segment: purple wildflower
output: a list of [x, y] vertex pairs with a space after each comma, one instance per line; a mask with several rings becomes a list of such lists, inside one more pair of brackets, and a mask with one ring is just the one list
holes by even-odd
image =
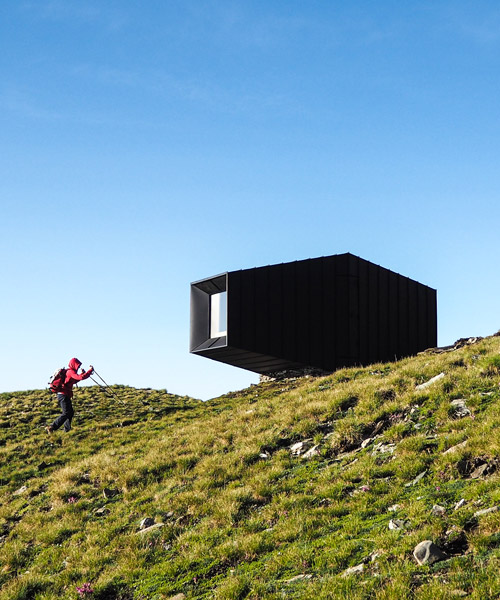
[[93, 594], [93, 590], [89, 582], [86, 582], [80, 587], [77, 586], [76, 590], [79, 595], [83, 598], [87, 595]]

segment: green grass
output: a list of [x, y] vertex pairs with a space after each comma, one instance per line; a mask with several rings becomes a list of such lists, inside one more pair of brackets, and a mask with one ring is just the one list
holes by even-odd
[[[500, 385], [500, 337], [491, 337], [456, 351], [440, 354], [426, 353], [394, 363], [338, 371], [326, 377], [266, 383], [204, 403], [162, 391], [113, 386], [120, 400], [109, 398], [94, 386], [76, 391], [74, 429], [68, 434], [59, 431], [49, 438], [44, 429], [59, 411], [47, 390], [0, 394], [0, 600], [77, 599], [77, 587], [89, 582], [94, 591], [86, 597], [107, 600], [159, 600], [183, 593], [186, 598], [249, 599], [269, 598], [423, 600], [465, 597], [480, 600], [500, 597], [500, 511], [474, 517], [478, 510], [500, 505]], [[430, 566], [419, 566], [411, 555], [417, 543], [428, 538], [448, 551], [449, 559]], [[319, 453], [309, 459], [291, 455], [290, 445], [308, 439]], [[472, 414], [457, 419], [450, 401], [463, 397]], [[138, 535], [142, 518], [152, 517], [164, 527]], [[446, 376], [421, 392], [415, 386], [442, 372]], [[345, 577], [344, 570], [363, 563], [363, 573]], [[391, 518], [405, 522], [403, 530], [389, 530]], [[480, 464], [487, 464], [487, 471], [479, 478], [470, 477]], [[446, 508], [444, 516], [431, 514], [435, 503]], [[445, 450], [467, 441], [452, 453]], [[425, 475], [414, 485], [410, 484], [424, 471]]]

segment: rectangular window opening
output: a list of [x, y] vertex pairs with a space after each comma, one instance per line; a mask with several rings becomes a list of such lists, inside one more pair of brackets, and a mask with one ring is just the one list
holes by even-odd
[[210, 338], [214, 338], [226, 336], [227, 332], [227, 291], [210, 295]]

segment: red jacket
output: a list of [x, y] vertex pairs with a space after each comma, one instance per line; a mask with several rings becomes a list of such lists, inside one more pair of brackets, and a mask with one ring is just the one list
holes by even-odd
[[69, 362], [68, 369], [66, 373], [65, 381], [61, 393], [70, 398], [74, 397], [73, 396], [73, 386], [78, 382], [86, 379], [91, 376], [93, 372], [93, 368], [92, 368], [85, 372], [78, 374], [77, 372], [82, 363], [77, 358], [72, 358]]

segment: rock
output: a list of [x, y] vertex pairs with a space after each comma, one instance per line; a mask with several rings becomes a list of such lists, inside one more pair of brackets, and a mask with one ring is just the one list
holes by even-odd
[[405, 484], [405, 487], [409, 487], [414, 486], [421, 481], [426, 474], [427, 472], [427, 470], [420, 473], [420, 474], [416, 476], [414, 480]]
[[308, 459], [312, 458], [319, 455], [320, 454], [319, 447], [318, 445], [315, 445], [306, 452], [303, 454], [303, 458]]
[[385, 444], [381, 442], [374, 446], [373, 450], [371, 454], [372, 456], [376, 456], [378, 454], [393, 454], [396, 447], [396, 445], [391, 443]]
[[136, 533], [136, 535], [140, 535], [152, 532], [153, 531], [161, 528], [164, 527], [164, 523], [155, 523], [155, 524], [140, 530]]
[[403, 530], [407, 526], [407, 522], [401, 519], [391, 519], [388, 526], [390, 530]]
[[361, 564], [351, 567], [347, 569], [342, 573], [342, 577], [347, 577], [360, 574], [364, 572], [365, 566], [362, 562]]
[[270, 458], [272, 456], [267, 452], [263, 452], [259, 454], [259, 457], [264, 460], [266, 460]]
[[106, 507], [103, 507], [96, 509], [94, 512], [96, 515], [101, 516], [109, 513], [109, 509]]
[[120, 493], [118, 489], [103, 488], [103, 494], [106, 499], [112, 498]]
[[361, 446], [362, 449], [366, 448], [366, 447], [375, 439], [370, 437], [362, 441]]
[[290, 450], [291, 454], [295, 456], [299, 456], [306, 452], [311, 446], [312, 444], [312, 440], [310, 439], [298, 442], [290, 446]]
[[382, 419], [375, 424], [375, 427], [373, 431], [372, 430], [372, 435], [378, 434], [384, 427], [385, 423], [386, 422]]
[[431, 508], [431, 513], [433, 516], [437, 516], [441, 517], [445, 516], [446, 512], [446, 508], [442, 506], [438, 505], [433, 505], [432, 510]]
[[480, 510], [475, 512], [473, 516], [476, 517], [482, 516], [488, 514], [498, 511], [498, 506], [493, 506], [493, 507], [485, 509]]
[[479, 336], [474, 336], [476, 337], [462, 338], [458, 339], [454, 344], [454, 350], [459, 349], [466, 346], [475, 344], [483, 339], [483, 338]]
[[456, 418], [463, 418], [471, 415], [471, 411], [467, 408], [465, 399], [455, 399], [450, 403], [454, 410], [452, 415]]
[[184, 595], [186, 594], [181, 593], [177, 594], [168, 598], [168, 600], [185, 600], [186, 596]]
[[455, 511], [459, 509], [466, 504], [466, 500], [462, 498], [460, 501], [458, 501], [454, 507], [454, 509]]
[[154, 519], [150, 517], [145, 517], [147, 518], [142, 519], [139, 526], [141, 530], [143, 530], [155, 524], [155, 523]]
[[421, 542], [416, 546], [414, 550], [413, 555], [419, 565], [432, 564], [439, 561], [446, 559], [447, 555], [437, 546], [430, 540], [426, 540]]
[[445, 451], [444, 450], [443, 455], [449, 454], [459, 450], [463, 448], [467, 445], [467, 440], [464, 440], [464, 441], [449, 448]]
[[488, 463], [484, 463], [476, 468], [470, 475], [471, 480], [472, 479], [477, 479], [481, 477], [488, 471], [489, 467]]
[[395, 504], [388, 508], [388, 512], [395, 512], [401, 508], [401, 505], [399, 504]]
[[445, 377], [445, 373], [439, 373], [441, 374], [437, 375], [426, 382], [422, 384], [416, 386], [415, 390], [424, 390], [426, 389], [438, 381]]
[[440, 543], [442, 543], [442, 549], [449, 555], [462, 555], [468, 550], [468, 539], [465, 531], [456, 525], [454, 525], [445, 532], [445, 538], [440, 538]]
[[14, 492], [13, 491], [13, 496], [18, 496], [24, 494], [28, 489], [28, 487], [24, 485], [23, 486], [19, 488], [19, 489]]

